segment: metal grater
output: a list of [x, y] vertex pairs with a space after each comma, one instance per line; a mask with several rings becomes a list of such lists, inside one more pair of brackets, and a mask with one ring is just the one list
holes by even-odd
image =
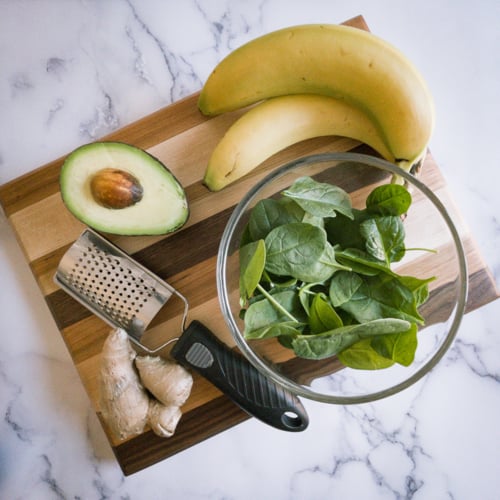
[[141, 338], [151, 321], [173, 295], [184, 301], [184, 312], [182, 320], [182, 330], [184, 330], [188, 307], [187, 300], [171, 286], [134, 260], [119, 248], [90, 229], [86, 229], [65, 254], [59, 264], [54, 278], [57, 284], [75, 299], [113, 327], [124, 329], [133, 341], [143, 349], [151, 353], [158, 351], [177, 339], [171, 339], [153, 350], [141, 343]]

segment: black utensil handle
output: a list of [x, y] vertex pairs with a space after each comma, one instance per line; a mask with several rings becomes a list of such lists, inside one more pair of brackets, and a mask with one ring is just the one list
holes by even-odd
[[308, 416], [301, 402], [297, 397], [268, 379], [249, 363], [247, 359], [221, 342], [208, 328], [198, 321], [193, 321], [184, 332], [174, 346], [171, 352], [172, 357], [181, 364], [195, 370], [212, 383], [231, 399], [247, 413], [276, 428], [289, 431], [303, 431], [308, 425], [309, 421]]

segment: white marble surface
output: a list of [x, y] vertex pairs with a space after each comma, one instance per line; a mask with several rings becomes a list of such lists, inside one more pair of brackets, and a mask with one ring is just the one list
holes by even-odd
[[[326, 406], [304, 401], [312, 419], [308, 431], [290, 436], [252, 420], [128, 478], [121, 474], [62, 341], [4, 215], [0, 213], [0, 314], [3, 322], [0, 355], [0, 498], [5, 499], [309, 499], [497, 499], [500, 491], [500, 300], [466, 316], [454, 345], [440, 365], [416, 386], [390, 399], [360, 406]], [[437, 127], [431, 143], [432, 150], [496, 278], [500, 282], [500, 202], [498, 194], [500, 179], [499, 103], [500, 71], [499, 47], [500, 3], [495, 0], [423, 0], [419, 2], [340, 0], [183, 1], [95, 0], [0, 0], [0, 184], [14, 178], [199, 89], [212, 67], [229, 51], [248, 39], [277, 28], [305, 22], [339, 22], [362, 13], [373, 31], [400, 47], [422, 71], [436, 99]]]

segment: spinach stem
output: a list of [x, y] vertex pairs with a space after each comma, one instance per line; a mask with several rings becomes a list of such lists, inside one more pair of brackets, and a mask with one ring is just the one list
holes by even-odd
[[423, 251], [436, 254], [438, 253], [438, 250], [434, 249], [425, 248], [417, 247], [414, 247], [410, 248], [406, 248], [405, 251]]
[[269, 301], [273, 306], [294, 322], [299, 323], [299, 321], [288, 311], [272, 297], [272, 295], [267, 292], [259, 283], [257, 286], [257, 288]]

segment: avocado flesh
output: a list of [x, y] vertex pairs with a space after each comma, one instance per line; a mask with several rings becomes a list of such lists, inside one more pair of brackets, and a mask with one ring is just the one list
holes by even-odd
[[[79, 147], [68, 156], [63, 164], [60, 176], [60, 184], [62, 199], [72, 214], [88, 226], [103, 232], [124, 235], [157, 235], [169, 233], [178, 229], [187, 221], [189, 210], [184, 190], [176, 178], [158, 159], [138, 148], [127, 144], [114, 142], [97, 142]], [[108, 208], [97, 202], [90, 188], [91, 180], [97, 173], [106, 168], [116, 168], [132, 174], [142, 185], [143, 195], [140, 201], [125, 208]]]

